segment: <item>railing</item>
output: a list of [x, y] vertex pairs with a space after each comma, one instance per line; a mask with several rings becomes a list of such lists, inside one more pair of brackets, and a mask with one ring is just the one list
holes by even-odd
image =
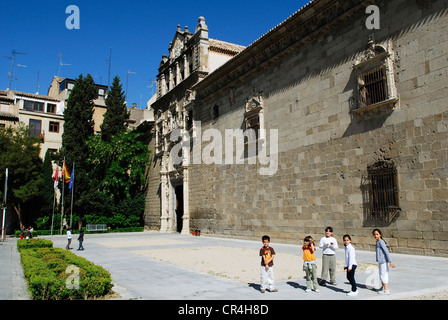
[[105, 224], [89, 224], [86, 226], [86, 230], [89, 232], [107, 231], [107, 225]]

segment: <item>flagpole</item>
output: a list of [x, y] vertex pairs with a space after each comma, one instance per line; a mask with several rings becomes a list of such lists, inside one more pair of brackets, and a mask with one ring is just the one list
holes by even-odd
[[63, 224], [62, 223], [64, 211], [64, 200], [65, 182], [65, 165], [66, 167], [65, 160], [65, 156], [64, 158], [62, 178], [63, 185], [62, 192], [62, 198], [61, 203], [62, 201], [61, 214], [61, 222], [60, 231], [60, 235], [62, 235]]
[[54, 195], [53, 208], [52, 218], [51, 229], [51, 235], [53, 235], [53, 232], [54, 218], [55, 205], [56, 199], [56, 190], [54, 187], [53, 191]]
[[[70, 222], [70, 226], [72, 226], [72, 222], [73, 206], [73, 200], [74, 188], [74, 177], [75, 161], [73, 164], [73, 167], [71, 175], [71, 179], [73, 179], [73, 180], [71, 180], [71, 212]], [[70, 185], [69, 186], [70, 188]]]
[[56, 176], [58, 176], [58, 168], [59, 164], [58, 162], [55, 174], [53, 178], [53, 184], [54, 182], [53, 189], [54, 196], [53, 207], [52, 219], [51, 230], [51, 235], [53, 235], [54, 217], [55, 206], [56, 200], [56, 185], [55, 180], [56, 182]]

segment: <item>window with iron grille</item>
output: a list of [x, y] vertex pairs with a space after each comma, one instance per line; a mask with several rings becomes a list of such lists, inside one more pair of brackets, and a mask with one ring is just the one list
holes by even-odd
[[394, 109], [399, 100], [395, 84], [394, 73], [394, 55], [390, 44], [378, 45], [371, 41], [369, 43], [369, 49], [362, 53], [355, 63], [354, 67], [357, 84], [357, 89], [354, 95], [354, 103], [352, 109], [354, 113], [362, 115], [373, 111], [388, 112]]
[[250, 129], [254, 131], [251, 131], [251, 133], [255, 135], [251, 136], [253, 135], [248, 136], [248, 138], [247, 142], [252, 142], [258, 140], [259, 136], [260, 123], [260, 119], [259, 114], [256, 114], [251, 117], [246, 119], [246, 130]]
[[364, 85], [360, 86], [361, 98], [361, 108], [363, 108], [387, 100], [387, 80], [384, 67], [378, 67], [380, 68], [375, 68], [362, 73], [361, 75]]
[[371, 166], [368, 167], [368, 181], [370, 185], [369, 192], [370, 220], [375, 220], [388, 221], [399, 212], [401, 211], [399, 201], [397, 170], [393, 162], [389, 161], [380, 161]]

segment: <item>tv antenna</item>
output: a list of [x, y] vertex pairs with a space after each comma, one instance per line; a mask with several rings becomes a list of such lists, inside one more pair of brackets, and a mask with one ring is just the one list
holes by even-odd
[[58, 77], [60, 77], [60, 74], [61, 66], [71, 66], [71, 64], [64, 64], [62, 61], [62, 54], [59, 54], [58, 56], [60, 61], [59, 64]]
[[109, 62], [108, 73], [108, 87], [110, 87], [110, 80], [111, 70], [112, 54], [112, 49], [110, 49], [110, 55], [109, 59], [106, 59], [106, 62]]
[[19, 55], [27, 55], [27, 53], [25, 53], [17, 52], [14, 48], [11, 52], [11, 55], [13, 56], [3, 56], [3, 57], [8, 59], [11, 60], [11, 68], [9, 74], [8, 72], [9, 78], [8, 90], [11, 88], [12, 82], [14, 79], [15, 73], [14, 75], [16, 56]]
[[39, 81], [40, 76], [40, 72], [38, 69], [37, 76], [37, 89], [36, 94], [39, 94], [39, 90], [40, 86]]
[[126, 95], [125, 95], [127, 99], [128, 87], [128, 83], [129, 75], [132, 74], [136, 74], [136, 72], [131, 72], [131, 71], [130, 69], [127, 73], [126, 88]]
[[16, 85], [17, 87], [18, 75], [18, 68], [21, 67], [26, 68], [29, 66], [18, 64], [16, 65], [15, 80], [15, 90], [17, 89]]
[[157, 81], [152, 80], [148, 81], [150, 82], [150, 86], [146, 86], [151, 90], [151, 97], [149, 98], [152, 98], [154, 94], [154, 87], [157, 83]]

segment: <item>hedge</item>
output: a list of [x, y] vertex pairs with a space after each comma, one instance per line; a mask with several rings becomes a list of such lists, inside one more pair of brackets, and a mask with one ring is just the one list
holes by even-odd
[[[69, 251], [59, 248], [46, 247], [49, 244], [41, 242], [45, 247], [38, 248], [37, 241], [33, 249], [24, 249], [25, 245], [19, 243], [25, 240], [19, 240], [18, 247], [21, 253], [21, 259], [25, 277], [29, 284], [28, 289], [31, 294], [33, 300], [82, 300], [103, 297], [111, 291], [113, 285], [110, 273], [106, 271], [103, 267], [97, 266], [85, 259], [76, 255]], [[72, 266], [76, 266], [79, 270], [79, 288], [71, 288], [68, 286], [75, 283], [73, 281], [74, 273], [66, 271]]]
[[23, 249], [46, 248], [52, 248], [53, 246], [53, 242], [49, 240], [41, 239], [22, 239], [17, 241], [17, 247], [19, 251]]

